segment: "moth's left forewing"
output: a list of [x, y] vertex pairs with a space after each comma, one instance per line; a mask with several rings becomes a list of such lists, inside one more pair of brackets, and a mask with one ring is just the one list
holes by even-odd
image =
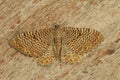
[[37, 60], [37, 62], [41, 65], [49, 65], [55, 62], [56, 58], [54, 52], [54, 46], [53, 48], [54, 41], [53, 43], [54, 38], [53, 33], [53, 29], [49, 28], [51, 29], [43, 29], [32, 31], [30, 31], [19, 34], [10, 40], [10, 45], [14, 48], [16, 49], [23, 54], [27, 56], [31, 56], [32, 57], [36, 60]]

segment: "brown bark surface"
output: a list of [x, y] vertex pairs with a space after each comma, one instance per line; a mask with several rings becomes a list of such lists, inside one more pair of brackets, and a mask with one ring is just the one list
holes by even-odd
[[[120, 0], [0, 0], [0, 80], [120, 80]], [[32, 58], [25, 56], [13, 48], [9, 45], [9, 40], [17, 34], [23, 32], [27, 31], [36, 30], [43, 28], [54, 27], [52, 26], [56, 23], [63, 27], [65, 26], [72, 27], [78, 27], [82, 28], [85, 27], [92, 28], [96, 30], [101, 32], [104, 36], [105, 38], [103, 42], [95, 49], [89, 52], [87, 56], [86, 57], [82, 59], [80, 64], [71, 64], [61, 63], [57, 62], [52, 65], [45, 67], [39, 66], [36, 62], [32, 60]]]

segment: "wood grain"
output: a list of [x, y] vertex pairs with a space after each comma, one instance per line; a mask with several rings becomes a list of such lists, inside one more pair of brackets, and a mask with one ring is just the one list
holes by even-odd
[[[0, 0], [0, 80], [120, 80], [120, 40], [119, 42], [120, 36], [120, 1], [118, 0]], [[95, 29], [99, 31], [105, 36], [105, 40], [99, 46], [99, 47], [88, 53], [87, 57], [82, 58], [80, 64], [74, 64], [74, 65], [62, 63], [57, 62], [52, 65], [46, 67], [42, 67], [40, 66], [34, 61], [30, 58], [23, 55], [18, 52], [10, 46], [9, 45], [9, 40], [17, 34], [22, 32], [41, 29], [42, 28], [52, 27], [56, 23], [62, 26], [73, 27], [82, 27], [80, 28], [86, 27]], [[113, 50], [112, 54], [107, 50]]]

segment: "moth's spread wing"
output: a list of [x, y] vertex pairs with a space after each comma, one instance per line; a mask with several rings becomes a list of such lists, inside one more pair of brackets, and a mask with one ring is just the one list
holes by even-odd
[[53, 47], [53, 29], [42, 29], [37, 31], [35, 31], [25, 32], [18, 35], [10, 41], [10, 45], [12, 46], [22, 53], [28, 56], [30, 56], [36, 58], [39, 63], [39, 64], [43, 65], [47, 65], [53, 63], [55, 59]]
[[61, 61], [66, 62], [72, 63], [79, 62], [80, 58], [89, 51], [94, 48], [100, 43], [101, 43], [104, 38], [102, 34], [99, 32], [95, 30], [88, 28], [79, 28], [65, 27], [66, 28], [62, 28], [62, 46], [61, 57]]

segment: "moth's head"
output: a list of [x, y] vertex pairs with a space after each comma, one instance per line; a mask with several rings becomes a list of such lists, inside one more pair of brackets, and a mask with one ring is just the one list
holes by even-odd
[[56, 29], [60, 28], [60, 25], [56, 24], [54, 26], [55, 30]]

